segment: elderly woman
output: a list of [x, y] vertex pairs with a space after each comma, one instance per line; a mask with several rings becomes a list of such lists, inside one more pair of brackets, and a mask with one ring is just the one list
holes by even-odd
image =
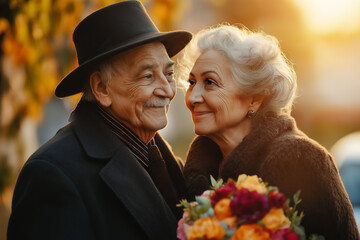
[[191, 112], [197, 136], [190, 146], [184, 170], [189, 196], [199, 195], [210, 186], [210, 176], [236, 179], [239, 174], [257, 175], [271, 185], [276, 186], [289, 198], [300, 189], [302, 201], [299, 205], [299, 210], [304, 211], [305, 215], [302, 223], [307, 233], [315, 233], [323, 235], [328, 239], [360, 239], [356, 224], [352, 207], [332, 157], [327, 150], [298, 129], [295, 120], [290, 115], [297, 88], [296, 75], [292, 66], [281, 51], [277, 40], [271, 36], [228, 25], [219, 25], [199, 32], [185, 50], [182, 57], [178, 61], [177, 77], [189, 84], [186, 94], [186, 104]]

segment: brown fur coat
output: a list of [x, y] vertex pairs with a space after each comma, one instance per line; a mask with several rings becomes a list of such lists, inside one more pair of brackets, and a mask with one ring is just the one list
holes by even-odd
[[290, 199], [300, 188], [302, 201], [299, 205], [299, 210], [304, 211], [305, 215], [302, 223], [307, 233], [317, 233], [325, 236], [327, 240], [332, 239], [336, 240], [343, 239], [360, 239], [351, 204], [342, 182], [337, 168], [331, 156], [324, 148], [297, 129], [294, 119], [288, 116], [267, 115], [263, 117], [258, 116], [254, 121], [254, 128], [223, 162], [220, 147], [207, 137], [201, 136], [196, 137], [190, 146], [184, 170], [184, 174], [186, 179], [189, 198], [199, 195], [211, 185], [209, 176], [220, 177], [226, 180], [230, 178], [236, 179], [239, 174], [257, 175], [272, 186], [277, 186]]

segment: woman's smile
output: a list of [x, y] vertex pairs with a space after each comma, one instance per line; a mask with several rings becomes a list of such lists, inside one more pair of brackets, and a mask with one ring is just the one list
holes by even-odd
[[195, 117], [201, 117], [206, 116], [211, 113], [213, 112], [209, 111], [195, 111], [197, 112], [193, 112], [192, 115]]

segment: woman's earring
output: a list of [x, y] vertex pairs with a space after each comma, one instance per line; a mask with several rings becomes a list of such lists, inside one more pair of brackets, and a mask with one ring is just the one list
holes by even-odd
[[256, 112], [253, 110], [249, 110], [246, 116], [251, 119], [252, 118], [256, 115]]

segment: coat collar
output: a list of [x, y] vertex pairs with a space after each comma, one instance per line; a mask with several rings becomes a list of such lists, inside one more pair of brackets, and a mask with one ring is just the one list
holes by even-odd
[[175, 239], [177, 221], [167, 204], [153, 183], [150, 176], [135, 158], [131, 154], [125, 145], [122, 145], [106, 166], [101, 170], [100, 175], [104, 181], [113, 191], [116, 195], [124, 204], [150, 238], [151, 239]]
[[101, 159], [107, 159], [113, 156], [117, 150], [119, 143], [119, 141], [115, 135], [111, 132], [109, 128], [97, 113], [95, 108], [95, 104], [81, 100], [74, 111], [71, 113], [70, 119], [73, 123], [74, 128], [81, 143], [87, 155], [92, 158]]
[[104, 168], [100, 172], [100, 176], [108, 186], [122, 202], [147, 234], [150, 239], [176, 239], [176, 219], [152, 181], [150, 176], [135, 158], [127, 147], [115, 136], [104, 122], [98, 115], [93, 104], [84, 101], [80, 101], [70, 118], [73, 122], [74, 129], [87, 155], [92, 158], [107, 160], [108, 162]]
[[293, 118], [287, 115], [277, 115], [273, 113], [269, 113], [254, 120], [254, 127], [248, 136], [246, 136], [243, 140], [229, 155], [220, 168], [219, 173], [221, 177], [228, 178], [236, 178], [240, 172], [245, 172], [249, 174], [254, 174], [263, 157], [267, 154], [267, 147], [273, 140], [287, 131], [295, 130], [295, 122]]

